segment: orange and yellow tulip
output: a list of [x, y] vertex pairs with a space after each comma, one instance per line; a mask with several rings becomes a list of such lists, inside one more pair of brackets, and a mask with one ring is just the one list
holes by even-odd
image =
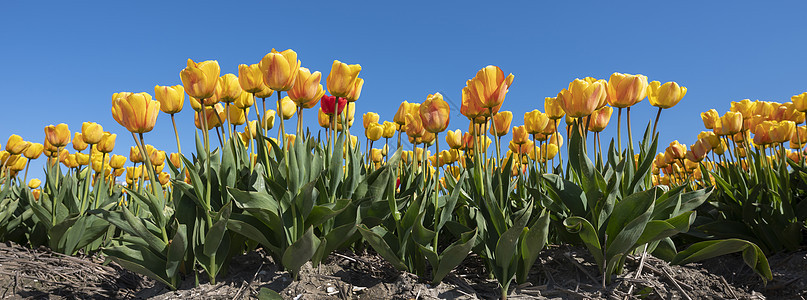
[[657, 81], [652, 81], [647, 88], [647, 97], [651, 105], [664, 109], [674, 107], [686, 94], [688, 88], [681, 86], [675, 82], [667, 82], [663, 84]]
[[[607, 84], [607, 103], [614, 107], [621, 108], [630, 107], [644, 99], [648, 94], [648, 82], [646, 76], [639, 74], [635, 75], [629, 74], [623, 74], [618, 72], [611, 75]], [[601, 105], [596, 108], [602, 107], [604, 105]]]
[[188, 58], [187, 67], [180, 72], [180, 76], [186, 93], [190, 96], [199, 99], [204, 99], [204, 105], [209, 106], [215, 104], [217, 100], [213, 98], [220, 75], [220, 68], [218, 62], [214, 60], [210, 60], [197, 63]]
[[419, 106], [419, 113], [425, 130], [432, 133], [438, 133], [443, 131], [447, 128], [450, 118], [450, 108], [447, 102], [443, 100], [443, 97], [439, 92], [432, 95], [428, 95], [427, 99]]
[[325, 92], [321, 83], [321, 73], [318, 71], [311, 73], [309, 69], [303, 67], [299, 67], [297, 72], [298, 72], [295, 83], [291, 90], [288, 91], [288, 95], [291, 99], [298, 107], [308, 109], [317, 105]]
[[174, 114], [178, 113], [182, 110], [184, 103], [184, 96], [185, 98], [184, 88], [182, 85], [168, 86], [163, 86], [155, 85], [155, 93], [154, 98], [161, 103], [160, 110], [168, 114]]
[[69, 129], [67, 124], [62, 123], [57, 125], [51, 125], [47, 126], [44, 130], [46, 135], [46, 139], [49, 143], [55, 147], [63, 147], [70, 143], [71, 139], [71, 133]]
[[593, 83], [584, 80], [576, 79], [569, 84], [568, 89], [564, 89], [559, 93], [557, 98], [560, 100], [560, 104], [568, 117], [577, 118], [587, 116], [593, 113], [605, 101], [607, 94], [607, 84], [604, 80], [600, 80]]
[[349, 65], [334, 59], [331, 70], [326, 80], [327, 87], [330, 94], [336, 97], [347, 97], [348, 95], [355, 87], [359, 72], [361, 71], [361, 66], [357, 64]]
[[134, 94], [126, 94], [113, 100], [112, 107], [112, 111], [113, 117], [117, 122], [128, 130], [133, 133], [143, 133], [151, 131], [155, 125], [160, 107], [159, 101], [154, 101], [149, 93], [136, 93]]
[[296, 78], [298, 74], [298, 70], [300, 66], [300, 62], [297, 58], [297, 53], [290, 49], [278, 52], [273, 48], [270, 53], [266, 54], [260, 62], [259, 66], [262, 72], [262, 78], [265, 85], [271, 89], [277, 91], [287, 91], [291, 89], [295, 83]]

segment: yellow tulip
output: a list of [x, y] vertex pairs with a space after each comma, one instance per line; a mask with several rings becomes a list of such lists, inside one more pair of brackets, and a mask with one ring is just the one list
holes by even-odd
[[791, 99], [796, 109], [797, 110], [801, 112], [807, 112], [807, 92], [805, 92], [800, 94], [792, 96]]
[[[623, 74], [618, 72], [611, 75], [607, 84], [607, 103], [614, 107], [621, 108], [630, 107], [644, 99], [648, 94], [648, 80], [646, 76], [639, 74], [635, 75], [629, 74]], [[589, 81], [589, 83], [593, 83], [595, 81]], [[651, 99], [651, 104], [655, 105], [652, 101]], [[602, 107], [604, 105], [600, 105], [598, 108]]]
[[29, 188], [34, 189], [38, 188], [41, 184], [41, 182], [39, 179], [35, 178], [29, 181], [28, 186]]
[[676, 140], [672, 142], [671, 142], [665, 153], [665, 158], [670, 159], [682, 159], [685, 157], [686, 153], [686, 145], [682, 144], [681, 144]]
[[286, 138], [287, 144], [294, 144], [294, 143], [296, 139], [296, 135], [294, 134], [286, 134]]
[[466, 83], [471, 101], [475, 101], [481, 105], [481, 107], [489, 110], [492, 109], [494, 114], [498, 109], [502, 105], [504, 98], [512, 84], [514, 77], [512, 74], [505, 76], [502, 70], [496, 66], [490, 65], [478, 71], [475, 77]]
[[546, 125], [549, 120], [548, 116], [538, 110], [533, 110], [524, 114], [524, 125], [525, 129], [528, 134], [536, 134], [541, 132]]
[[350, 91], [345, 97], [349, 103], [357, 101], [360, 96], [362, 88], [364, 83], [364, 79], [360, 78], [357, 78], [354, 82], [354, 84]]
[[82, 136], [84, 142], [88, 144], [98, 144], [103, 136], [104, 133], [103, 128], [101, 125], [94, 122], [82, 122], [82, 133], [81, 138]]
[[397, 130], [398, 125], [394, 122], [384, 121], [382, 125], [383, 127], [382, 137], [387, 138], [392, 138]]
[[50, 125], [44, 128], [46, 136], [48, 142], [55, 147], [63, 147], [70, 143], [71, 139], [71, 133], [69, 129], [67, 124], [62, 123], [57, 125]]
[[472, 97], [472, 93], [471, 90], [477, 82], [472, 79], [466, 82], [466, 86], [462, 90], [462, 99], [460, 112], [470, 120], [474, 120], [487, 114], [489, 114], [489, 110], [482, 107], [479, 97]]
[[149, 158], [151, 162], [154, 166], [159, 166], [164, 164], [165, 163], [166, 155], [164, 151], [155, 151], [151, 153], [150, 152]]
[[276, 114], [275, 110], [270, 109], [265, 112], [262, 122], [263, 127], [267, 130], [271, 130], [273, 128], [275, 120]]
[[249, 111], [248, 107], [246, 110], [239, 108], [236, 106], [229, 106], [227, 110], [228, 110], [228, 119], [231, 124], [236, 125], [241, 125], [245, 123], [246, 121], [246, 117]]
[[667, 82], [662, 85], [657, 81], [652, 81], [647, 88], [647, 97], [651, 105], [664, 109], [674, 107], [686, 94], [687, 88], [679, 85], [675, 82]]
[[337, 60], [334, 60], [330, 73], [326, 79], [326, 83], [328, 90], [332, 96], [341, 97], [347, 97], [355, 87], [359, 72], [361, 71], [361, 66], [357, 64], [348, 65]]
[[115, 169], [122, 169], [126, 161], [126, 157], [119, 155], [113, 155], [110, 157], [109, 166]]
[[237, 108], [242, 109], [248, 108], [254, 105], [254, 99], [253, 94], [252, 94], [248, 92], [243, 92], [239, 97], [239, 98], [235, 100], [234, 104]]
[[295, 83], [291, 90], [288, 91], [288, 95], [291, 99], [298, 107], [307, 109], [312, 108], [316, 105], [325, 93], [325, 91], [321, 83], [321, 73], [318, 71], [311, 73], [309, 69], [301, 67], [296, 71], [298, 72]]
[[296, 110], [296, 106], [294, 102], [292, 101], [290, 97], [286, 96], [287, 97], [283, 97], [281, 101], [277, 103], [278, 106], [282, 105], [282, 110], [283, 116], [282, 116], [284, 120], [288, 120], [294, 116]]
[[447, 102], [443, 100], [443, 97], [439, 92], [432, 95], [428, 95], [427, 100], [420, 105], [419, 110], [424, 129], [429, 132], [434, 133], [438, 133], [444, 131], [448, 125], [450, 117], [450, 108]]
[[379, 120], [379, 115], [376, 113], [372, 112], [368, 112], [363, 115], [363, 120], [362, 118], [364, 128], [367, 129], [369, 128], [370, 124], [377, 124]]
[[259, 64], [245, 65], [247, 64], [240, 64], [238, 68], [239, 72], [238, 77], [239, 85], [241, 86], [242, 90], [251, 93], [257, 93], [263, 91], [264, 85], [262, 78], [262, 73]]
[[204, 99], [204, 105], [209, 106], [215, 104], [217, 99], [212, 99], [220, 76], [220, 68], [218, 62], [214, 60], [210, 60], [197, 63], [188, 58], [187, 67], [180, 72], [180, 76], [186, 93], [190, 96], [199, 99]]
[[143, 133], [151, 131], [155, 125], [160, 107], [160, 103], [151, 99], [151, 95], [144, 93], [137, 93], [135, 94], [126, 94], [113, 100], [112, 107], [112, 111], [113, 117], [117, 122], [128, 130], [133, 133]]
[[88, 154], [80, 153], [75, 153], [75, 158], [77, 163], [81, 166], [88, 165], [89, 163], [89, 156]]
[[179, 169], [181, 165], [181, 155], [178, 153], [171, 153], [169, 156], [169, 161], [175, 168]]
[[248, 138], [253, 139], [257, 138], [257, 131], [259, 130], [258, 125], [258, 121], [256, 120], [251, 120], [253, 121], [246, 122], [245, 131], [245, 135], [246, 133]]
[[409, 110], [409, 104], [407, 101], [403, 101], [399, 106], [399, 107], [396, 113], [393, 118], [393, 121], [397, 124], [402, 126], [406, 124], [406, 114]]
[[708, 145], [712, 149], [718, 146], [719, 146], [721, 140], [714, 132], [710, 131], [702, 131], [698, 136], [698, 140], [702, 140], [704, 144]]
[[[551, 120], [555, 120], [564, 117], [565, 113], [564, 109], [561, 105], [559, 97], [545, 97], [544, 105], [544, 109], [546, 114]], [[553, 123], [555, 122], [550, 122]]]
[[366, 137], [372, 141], [376, 141], [380, 139], [383, 132], [383, 126], [377, 123], [371, 123], [367, 129], [366, 128], [365, 133]]
[[105, 132], [97, 145], [97, 150], [103, 153], [110, 153], [114, 150], [116, 139], [116, 134], [111, 134], [107, 132]]
[[704, 124], [705, 128], [710, 129], [714, 129], [715, 125], [719, 118], [719, 116], [718, 112], [714, 109], [709, 109], [711, 110], [701, 113], [701, 117]]
[[[221, 127], [222, 125], [219, 120], [223, 121], [227, 117], [227, 113], [224, 108], [220, 103], [216, 103], [212, 108], [205, 109], [204, 113], [207, 120], [207, 130], [210, 130], [216, 127]], [[201, 130], [202, 126], [201, 120], [199, 119], [203, 112], [199, 112], [194, 114], [194, 123], [197, 128]]]
[[323, 128], [330, 128], [330, 116], [324, 113], [324, 112], [321, 107], [318, 111], [318, 121], [319, 125]]
[[774, 122], [772, 127], [771, 125], [769, 131], [769, 135], [772, 142], [777, 143], [782, 143], [789, 140], [795, 129], [795, 123], [791, 121], [783, 121], [781, 122]]
[[743, 126], [743, 119], [742, 114], [737, 112], [733, 112], [729, 111], [718, 119], [715, 123], [715, 128], [716, 134], [721, 135], [732, 135], [737, 133], [741, 131]]
[[699, 162], [703, 160], [711, 149], [712, 148], [701, 140], [697, 140], [694, 144], [690, 146], [690, 150], [685, 154], [685, 158], [690, 161]]
[[155, 91], [154, 98], [161, 103], [160, 108], [164, 113], [170, 114], [174, 114], [178, 113], [182, 110], [184, 103], [184, 96], [185, 98], [184, 88], [182, 85], [168, 86], [163, 86], [155, 85]]
[[594, 132], [600, 132], [604, 130], [609, 123], [611, 116], [613, 112], [613, 108], [610, 106], [606, 106], [597, 110], [591, 115], [591, 119], [588, 123], [588, 130]]
[[730, 111], [738, 112], [742, 114], [744, 118], [750, 118], [755, 110], [757, 102], [755, 101], [751, 101], [748, 99], [744, 99], [740, 101], [735, 101], [731, 102], [731, 106]]
[[31, 143], [23, 140], [21, 136], [14, 134], [12, 134], [9, 138], [5, 149], [11, 154], [16, 155], [24, 152], [31, 144]]
[[277, 91], [289, 91], [295, 83], [296, 78], [298, 74], [298, 70], [300, 66], [300, 62], [297, 58], [297, 53], [290, 49], [278, 52], [273, 48], [270, 53], [266, 54], [260, 62], [259, 66], [262, 72], [262, 78], [265, 85], [271, 89]]
[[218, 86], [215, 92], [218, 99], [223, 102], [227, 103], [231, 103], [237, 100], [241, 95], [243, 91], [236, 75], [229, 73], [218, 78]]
[[590, 83], [584, 80], [576, 79], [569, 84], [569, 88], [563, 90], [559, 93], [557, 98], [560, 100], [560, 104], [568, 117], [577, 118], [587, 116], [594, 112], [606, 98], [607, 83], [603, 80]]
[[85, 150], [88, 146], [88, 145], [84, 140], [82, 134], [78, 132], [76, 132], [73, 139], [72, 138], [73, 149], [77, 151], [81, 151]]
[[26, 158], [31, 159], [36, 159], [42, 154], [44, 149], [44, 145], [39, 143], [30, 143], [30, 144], [23, 152], [23, 154]]
[[409, 137], [413, 138], [417, 138], [421, 137], [425, 134], [426, 130], [423, 126], [421, 117], [419, 113], [406, 113], [406, 132]]
[[14, 159], [15, 158], [12, 163], [8, 163], [8, 168], [12, 171], [16, 172], [24, 170], [28, 160], [26, 157], [18, 155], [13, 155]]
[[[496, 125], [490, 127], [490, 132], [491, 134], [499, 137], [507, 135], [509, 132], [512, 119], [512, 112], [508, 111], [502, 111], [497, 114], [493, 117], [493, 121]], [[495, 126], [496, 131], [493, 130]]]
[[461, 131], [458, 129], [457, 130], [451, 131], [452, 130], [447, 131], [446, 141], [450, 148], [453, 149], [461, 149], [463, 144], [463, 140], [462, 139], [463, 135]]

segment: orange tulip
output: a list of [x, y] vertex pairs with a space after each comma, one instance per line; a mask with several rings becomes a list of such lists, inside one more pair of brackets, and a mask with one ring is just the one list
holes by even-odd
[[471, 86], [473, 85], [472, 80], [468, 80], [468, 85], [462, 89], [462, 93], [461, 114], [465, 116], [470, 120], [473, 120], [479, 117], [484, 115], [488, 111], [482, 107], [479, 99], [475, 97], [471, 97]]
[[143, 133], [151, 131], [155, 125], [160, 107], [160, 103], [151, 99], [151, 95], [144, 93], [129, 94], [119, 93], [124, 95], [113, 100], [112, 109], [113, 118], [120, 124], [126, 128], [131, 132], [136, 133]]
[[[607, 101], [612, 107], [623, 108], [629, 107], [639, 102], [647, 96], [648, 86], [647, 76], [639, 74], [635, 75], [618, 73], [613, 73], [610, 77], [607, 83]], [[602, 104], [598, 108], [603, 106]]]
[[588, 130], [594, 132], [600, 132], [604, 130], [607, 126], [610, 120], [611, 116], [613, 112], [613, 108], [610, 106], [606, 106], [597, 110], [591, 115], [591, 119], [588, 123]]
[[419, 108], [419, 113], [425, 130], [432, 133], [444, 132], [448, 125], [450, 117], [450, 108], [447, 102], [443, 100], [443, 97], [439, 92], [432, 95], [428, 95], [427, 100], [422, 103]]
[[288, 91], [288, 95], [297, 106], [301, 108], [311, 108], [317, 105], [325, 92], [321, 83], [321, 73], [318, 71], [311, 73], [309, 69], [303, 67], [299, 67], [297, 72], [298, 72], [295, 83], [291, 90]]
[[467, 86], [469, 89], [469, 95], [473, 100], [480, 104], [482, 108], [491, 109], [495, 113], [502, 104], [505, 96], [513, 82], [514, 76], [511, 74], [505, 77], [501, 69], [496, 66], [489, 65], [478, 71], [475, 77], [467, 82]]
[[196, 63], [189, 58], [187, 62], [187, 67], [180, 72], [180, 75], [185, 91], [189, 96], [205, 100], [205, 105], [212, 105], [216, 103], [216, 99], [211, 99], [214, 95], [220, 74], [220, 68], [217, 61], [211, 60]]
[[513, 137], [511, 142], [517, 145], [522, 145], [528, 142], [528, 135], [525, 126], [514, 126], [513, 129]]

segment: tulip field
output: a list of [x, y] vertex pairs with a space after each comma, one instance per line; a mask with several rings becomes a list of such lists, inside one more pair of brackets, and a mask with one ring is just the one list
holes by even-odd
[[[334, 61], [323, 86], [322, 73], [302, 67], [294, 50], [271, 51], [257, 63], [238, 65], [238, 74], [221, 74], [218, 61], [189, 61], [179, 73], [182, 85], [155, 87], [153, 92], [121, 92], [111, 95], [111, 114], [118, 124], [84, 123], [80, 129], [61, 124], [46, 126], [42, 136], [10, 136], [0, 152], [0, 240], [33, 248], [42, 246], [66, 255], [96, 255], [175, 290], [186, 280], [214, 284], [225, 274], [233, 258], [259, 248], [296, 281], [307, 262], [316, 267], [335, 252], [360, 249], [374, 253], [394, 267], [436, 287], [470, 257], [481, 259], [486, 277], [495, 281], [500, 299], [506, 299], [516, 286], [529, 282], [531, 272], [540, 267], [542, 250], [562, 244], [586, 250], [596, 271], [590, 284], [604, 287], [637, 272], [628, 261], [657, 258], [677, 266], [725, 255], [741, 256], [745, 266], [763, 284], [773, 279], [768, 257], [807, 246], [807, 166], [805, 159], [807, 92], [781, 103], [743, 99], [702, 113], [703, 131], [696, 136], [679, 138], [692, 144], [658, 140], [658, 119], [686, 98], [687, 88], [675, 82], [660, 83], [641, 75], [614, 73], [607, 80], [581, 76], [526, 113], [507, 111], [507, 92], [518, 81], [496, 66], [487, 66], [468, 76], [459, 113], [472, 125], [458, 129], [450, 118], [457, 115], [440, 93], [424, 95], [421, 103], [401, 102], [395, 116], [380, 116], [361, 107], [361, 65]], [[157, 117], [172, 119], [177, 144], [149, 145]], [[47, 160], [42, 179], [29, 178], [29, 164], [36, 159]], [[631, 109], [655, 112], [654, 120], [631, 119]], [[174, 122], [176, 114], [194, 114], [194, 125]], [[116, 140], [132, 138], [136, 145], [130, 149], [115, 148]], [[303, 116], [318, 119], [319, 128], [304, 128]], [[180, 135], [194, 131], [194, 144], [180, 144]], [[524, 124], [512, 124], [514, 114], [524, 114]], [[599, 135], [608, 129], [617, 138], [607, 141]], [[353, 123], [358, 113], [362, 123]]]

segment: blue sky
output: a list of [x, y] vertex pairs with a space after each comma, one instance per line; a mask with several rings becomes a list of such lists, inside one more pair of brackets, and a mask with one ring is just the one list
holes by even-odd
[[[663, 112], [660, 125], [660, 146], [676, 139], [689, 145], [703, 126], [698, 113], [712, 108], [726, 112], [730, 102], [747, 98], [785, 102], [793, 95], [807, 91], [804, 74], [807, 69], [807, 25], [804, 21], [805, 2], [756, 2], [690, 1], [657, 3], [601, 1], [513, 2], [509, 3], [477, 2], [374, 1], [358, 2], [244, 2], [240, 3], [168, 1], [132, 4], [119, 2], [55, 2], [50, 4], [10, 1], [0, 11], [0, 90], [0, 104], [4, 107], [0, 125], [0, 145], [12, 133], [40, 143], [44, 138], [43, 126], [65, 122], [76, 132], [82, 121], [93, 121], [118, 134], [116, 153], [128, 155], [128, 147], [134, 144], [124, 128], [114, 121], [109, 110], [112, 93], [122, 91], [153, 93], [153, 86], [181, 84], [179, 73], [187, 60], [218, 60], [223, 73], [237, 73], [237, 64], [258, 62], [271, 48], [296, 50], [303, 66], [327, 74], [334, 59], [362, 65], [365, 85], [358, 103], [356, 133], [361, 134], [360, 115], [370, 110], [381, 114], [381, 120], [391, 120], [401, 101], [422, 102], [429, 93], [440, 92], [459, 106], [462, 86], [481, 68], [491, 63], [516, 76], [502, 109], [514, 111], [514, 125], [521, 125], [524, 111], [543, 108], [543, 97], [554, 96], [574, 79], [589, 76], [606, 79], [612, 72], [639, 73], [661, 82], [675, 81], [688, 88], [688, 95], [675, 107]], [[176, 150], [169, 116], [162, 113], [153, 132], [146, 134], [146, 141], [170, 153]], [[186, 110], [176, 116], [185, 148], [193, 150], [193, 113], [186, 102]], [[635, 137], [656, 112], [645, 100], [632, 109]], [[449, 129], [467, 129], [467, 120], [455, 110]], [[307, 110], [304, 122], [313, 129], [317, 128], [314, 110]], [[604, 136], [609, 139], [617, 130], [611, 125]]]

